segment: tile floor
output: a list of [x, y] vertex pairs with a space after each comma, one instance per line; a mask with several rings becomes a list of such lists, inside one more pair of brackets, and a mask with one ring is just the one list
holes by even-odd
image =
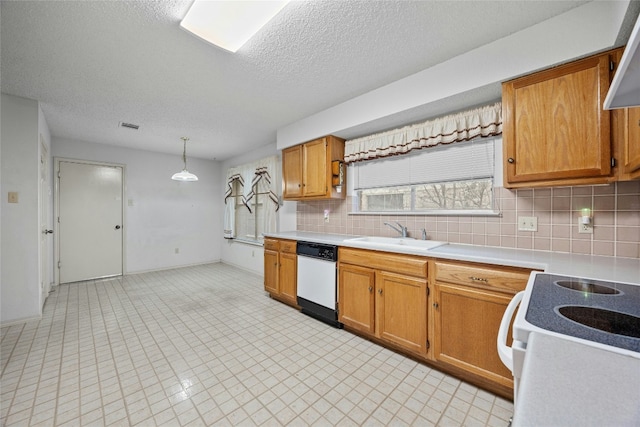
[[265, 296], [261, 277], [220, 263], [201, 266], [134, 275], [121, 278], [62, 285], [47, 299], [42, 320], [1, 328], [0, 423], [7, 426], [70, 426], [131, 425], [154, 426], [256, 425], [379, 426], [385, 425], [446, 426], [506, 426], [512, 411], [512, 403], [344, 331], [327, 326]]

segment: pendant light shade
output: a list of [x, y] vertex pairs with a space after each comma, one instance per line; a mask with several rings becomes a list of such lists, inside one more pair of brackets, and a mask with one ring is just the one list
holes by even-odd
[[180, 137], [183, 141], [184, 146], [183, 151], [183, 155], [184, 169], [180, 172], [174, 174], [171, 178], [172, 180], [181, 181], [198, 181], [197, 176], [187, 171], [187, 167], [186, 152], [186, 142], [190, 139], [186, 137]]

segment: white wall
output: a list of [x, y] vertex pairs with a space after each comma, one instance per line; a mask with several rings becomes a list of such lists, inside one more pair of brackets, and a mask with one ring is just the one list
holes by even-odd
[[[223, 262], [248, 270], [263, 276], [263, 247], [227, 239], [221, 238], [222, 258]], [[276, 144], [272, 143], [243, 155], [235, 157], [226, 161], [222, 165], [220, 179], [222, 184], [220, 191], [220, 200], [222, 200], [225, 192], [225, 186], [224, 181], [226, 177], [226, 172], [229, 168], [254, 161], [258, 159], [270, 156], [277, 155], [281, 157], [281, 153], [276, 148]], [[296, 202], [284, 202], [278, 211], [277, 220], [278, 231], [287, 231], [296, 229]], [[281, 165], [277, 179], [278, 183], [278, 194], [281, 194]], [[220, 223], [220, 231], [223, 227], [223, 217]]]
[[[0, 323], [5, 324], [16, 320], [33, 318], [40, 316], [39, 255], [39, 213], [38, 209], [39, 167], [39, 108], [38, 101], [1, 94], [1, 178], [2, 198], [0, 268]], [[18, 192], [18, 203], [8, 203], [8, 192]]]
[[[170, 179], [171, 175], [183, 168], [181, 156], [164, 154], [94, 143], [64, 139], [53, 137], [53, 156], [58, 157], [121, 164], [125, 166], [125, 221], [124, 225], [125, 239], [125, 273], [131, 273], [219, 261], [221, 257], [222, 222], [223, 204], [220, 195], [221, 181], [220, 162], [188, 157], [188, 169], [200, 179], [196, 182], [177, 182]], [[175, 248], [179, 248], [179, 253], [175, 254]]]

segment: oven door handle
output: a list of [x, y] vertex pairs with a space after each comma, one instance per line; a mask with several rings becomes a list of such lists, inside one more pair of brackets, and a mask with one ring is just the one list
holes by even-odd
[[508, 305], [500, 323], [497, 339], [497, 344], [498, 354], [503, 364], [513, 373], [513, 355], [512, 348], [507, 345], [508, 334], [511, 321], [517, 308], [524, 296], [524, 291], [522, 291], [517, 293]]

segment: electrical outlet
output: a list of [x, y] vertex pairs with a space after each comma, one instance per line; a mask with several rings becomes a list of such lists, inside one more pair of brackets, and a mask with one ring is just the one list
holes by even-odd
[[593, 234], [593, 225], [591, 224], [586, 224], [578, 223], [578, 233], [581, 234]]
[[329, 212], [331, 212], [327, 209], [325, 209], [324, 212], [324, 222], [327, 223], [329, 222]]
[[518, 217], [518, 230], [521, 231], [528, 231], [537, 232], [537, 217]]

